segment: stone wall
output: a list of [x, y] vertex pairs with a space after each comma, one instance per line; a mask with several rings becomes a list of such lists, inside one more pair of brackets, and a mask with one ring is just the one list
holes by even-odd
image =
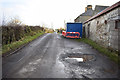
[[104, 46], [105, 47], [110, 47], [116, 50], [118, 50], [118, 34], [119, 30], [117, 29], [115, 29], [115, 24], [116, 26], [115, 22], [119, 15], [118, 11], [120, 10], [120, 6], [119, 8], [117, 8], [111, 11], [96, 18], [84, 24], [85, 30], [85, 34], [86, 34], [85, 36], [90, 39], [97, 42], [98, 43]]
[[120, 40], [118, 40], [118, 37], [120, 34], [118, 36], [118, 32], [119, 32], [120, 30], [119, 31], [118, 30], [116, 31], [117, 30], [114, 30], [110, 31], [110, 43], [109, 41], [110, 48], [118, 49], [118, 46], [120, 46], [120, 42], [119, 44]]

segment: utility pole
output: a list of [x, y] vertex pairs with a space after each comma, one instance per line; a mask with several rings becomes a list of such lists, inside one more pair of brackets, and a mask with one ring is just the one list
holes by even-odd
[[3, 12], [2, 21], [2, 26], [6, 25], [5, 24], [5, 17]]
[[64, 29], [66, 29], [66, 21], [64, 19]]

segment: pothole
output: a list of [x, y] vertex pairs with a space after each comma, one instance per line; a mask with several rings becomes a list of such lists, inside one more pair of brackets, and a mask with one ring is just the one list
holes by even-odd
[[69, 59], [78, 61], [79, 62], [83, 62], [85, 60], [82, 58], [68, 58], [70, 57], [64, 59]]
[[94, 61], [95, 59], [95, 55], [91, 54], [87, 54], [73, 53], [67, 53], [63, 55], [61, 56], [63, 56], [62, 59], [67, 62], [72, 63], [77, 63], [75, 62], [79, 63], [77, 62], [83, 62]]
[[81, 62], [92, 61], [93, 60], [95, 56], [90, 54], [89, 55], [87, 54], [83, 54], [79, 55], [81, 54], [77, 55], [73, 54], [75, 55], [67, 55], [69, 56], [65, 59], [73, 59], [79, 61], [77, 62]]

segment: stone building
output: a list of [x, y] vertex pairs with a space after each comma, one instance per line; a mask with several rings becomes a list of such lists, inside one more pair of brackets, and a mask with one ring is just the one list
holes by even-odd
[[108, 47], [113, 49], [115, 50], [119, 50], [118, 46], [120, 46], [120, 40], [118, 40], [119, 38], [117, 37], [120, 37], [120, 1], [116, 3], [97, 14], [86, 21], [84, 22], [83, 26], [85, 30], [85, 33], [86, 37], [94, 41], [95, 41], [100, 44], [103, 45], [103, 46], [108, 48]]
[[92, 9], [92, 5], [87, 5], [86, 9], [85, 7], [85, 12], [79, 15], [74, 21], [74, 22], [78, 22], [82, 23], [93, 16], [94, 14], [94, 10]]
[[108, 7], [109, 6], [103, 6], [97, 5], [95, 6], [95, 10], [92, 9], [92, 5], [87, 5], [87, 7], [85, 7], [85, 12], [79, 15], [74, 21], [74, 22], [78, 22], [82, 23], [89, 19], [90, 18], [94, 15], [98, 13]]

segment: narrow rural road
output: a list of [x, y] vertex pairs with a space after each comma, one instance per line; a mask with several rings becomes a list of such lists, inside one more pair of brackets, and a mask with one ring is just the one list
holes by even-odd
[[[29, 44], [14, 54], [10, 56], [3, 58], [2, 68], [3, 70], [3, 78], [117, 78], [118, 76], [117, 77], [118, 66], [108, 58], [107, 57], [102, 55], [97, 51], [90, 46], [84, 43], [75, 41], [76, 40], [71, 39], [67, 39], [63, 38], [60, 34], [54, 33], [49, 33], [40, 37]], [[87, 59], [83, 62], [79, 62], [76, 60], [74, 60], [67, 57], [71, 55], [71, 57], [83, 55], [89, 56], [87, 61]]]

